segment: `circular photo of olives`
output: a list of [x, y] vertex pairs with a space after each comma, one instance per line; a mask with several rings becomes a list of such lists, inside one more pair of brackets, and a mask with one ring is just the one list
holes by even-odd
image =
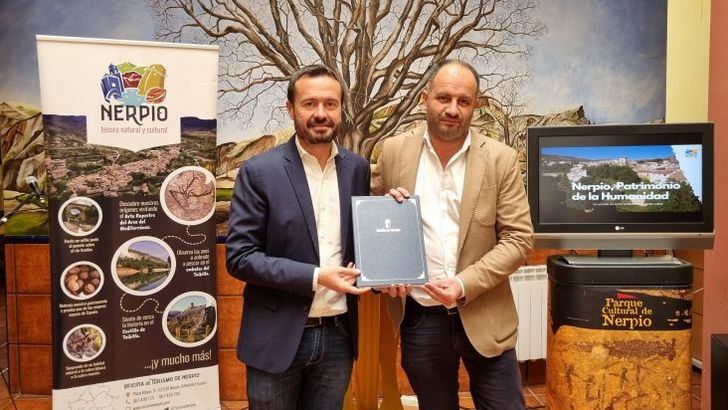
[[61, 288], [66, 295], [71, 298], [77, 300], [83, 300], [88, 299], [96, 295], [100, 290], [104, 283], [104, 275], [99, 266], [91, 262], [85, 261], [80, 261], [70, 265], [62, 272], [60, 280], [61, 284]]
[[106, 336], [102, 329], [95, 325], [91, 324], [82, 324], [71, 329], [64, 338], [63, 343], [63, 348], [64, 352], [69, 359], [78, 362], [86, 362], [92, 360], [100, 355], [104, 350], [106, 343]]

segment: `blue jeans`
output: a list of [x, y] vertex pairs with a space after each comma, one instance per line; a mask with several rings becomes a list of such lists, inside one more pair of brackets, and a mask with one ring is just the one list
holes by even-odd
[[348, 324], [345, 319], [334, 324], [325, 324], [321, 326], [305, 328], [298, 350], [290, 367], [281, 374], [273, 374], [247, 366], [247, 393], [250, 410], [337, 410], [343, 408], [343, 400], [350, 380], [354, 358], [350, 338], [348, 334]]
[[488, 358], [483, 356], [475, 350], [464, 331], [459, 315], [450, 315], [443, 313], [431, 314], [419, 309], [410, 309], [409, 303], [418, 303], [408, 299], [408, 306], [401, 328], [402, 366], [418, 399], [420, 410], [455, 410], [459, 409], [458, 387], [458, 370], [461, 358], [468, 373], [472, 398], [477, 410], [490, 409], [525, 409], [525, 403], [521, 388], [521, 378], [514, 348], [509, 350], [496, 357]]

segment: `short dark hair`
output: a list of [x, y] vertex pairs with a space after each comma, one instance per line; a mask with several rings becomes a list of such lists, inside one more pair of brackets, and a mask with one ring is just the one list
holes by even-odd
[[330, 68], [320, 64], [319, 64], [302, 67], [290, 76], [287, 92], [287, 100], [292, 103], [294, 102], [295, 94], [295, 84], [301, 77], [316, 77], [327, 76], [332, 78], [339, 83], [341, 90], [341, 102], [344, 103], [345, 97], [345, 89], [344, 84], [335, 71]]
[[464, 61], [455, 59], [444, 59], [444, 60], [433, 62], [428, 70], [430, 74], [427, 83], [427, 89], [430, 89], [435, 78], [438, 73], [445, 67], [449, 65], [457, 65], [465, 68], [470, 71], [474, 78], [476, 83], [476, 91], [479, 95], [480, 91], [480, 75], [472, 65]]

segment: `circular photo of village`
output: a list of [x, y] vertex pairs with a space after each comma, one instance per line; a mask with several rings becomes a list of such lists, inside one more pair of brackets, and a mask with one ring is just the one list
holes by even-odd
[[215, 299], [207, 293], [196, 291], [190, 291], [182, 294], [173, 299], [166, 308], [163, 317], [162, 324], [164, 333], [171, 342], [181, 347], [195, 347], [203, 344], [210, 340], [216, 332], [217, 316], [217, 307]]
[[88, 299], [96, 295], [100, 290], [104, 283], [104, 276], [102, 271], [99, 266], [91, 262], [85, 261], [70, 264], [63, 272], [60, 279], [62, 291], [69, 297], [76, 300], [83, 300]]
[[174, 274], [176, 261], [172, 249], [164, 242], [158, 238], [147, 236], [142, 236], [128, 240], [118, 248], [113, 257], [111, 265], [113, 279], [117, 286], [127, 293], [138, 296], [143, 296], [153, 294], [164, 288], [171, 280]]
[[165, 180], [161, 186], [160, 199], [162, 207], [167, 215], [177, 223], [188, 225], [196, 225], [206, 221], [215, 213], [215, 197], [216, 191], [214, 175], [209, 171], [201, 167], [193, 166], [186, 166], [173, 171]]
[[102, 219], [102, 213], [101, 208], [97, 202], [90, 198], [86, 197], [75, 197], [67, 200], [60, 207], [58, 218], [61, 228], [67, 233], [73, 236], [85, 236], [91, 234], [100, 226]]
[[65, 336], [63, 342], [63, 348], [64, 352], [69, 359], [78, 362], [86, 362], [94, 359], [102, 353], [106, 344], [106, 336], [102, 329], [95, 325], [91, 324], [82, 324], [71, 329]]

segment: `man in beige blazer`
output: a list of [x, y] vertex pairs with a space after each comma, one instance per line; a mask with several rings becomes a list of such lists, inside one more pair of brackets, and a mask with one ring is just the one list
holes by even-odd
[[390, 315], [401, 335], [402, 365], [418, 398], [420, 409], [446, 410], [458, 408], [458, 367], [461, 358], [468, 372], [472, 397], [478, 409], [525, 409], [515, 349], [518, 321], [508, 276], [526, 261], [531, 250], [533, 234], [528, 205], [515, 150], [470, 128], [474, 111], [478, 105], [478, 74], [469, 64], [454, 60], [447, 60], [432, 68], [433, 75], [423, 95], [427, 125], [386, 140], [372, 176], [372, 191], [376, 196], [388, 193], [400, 202], [411, 193], [420, 196], [428, 266], [429, 282], [422, 288], [392, 287], [385, 290], [393, 297], [389, 304]]

